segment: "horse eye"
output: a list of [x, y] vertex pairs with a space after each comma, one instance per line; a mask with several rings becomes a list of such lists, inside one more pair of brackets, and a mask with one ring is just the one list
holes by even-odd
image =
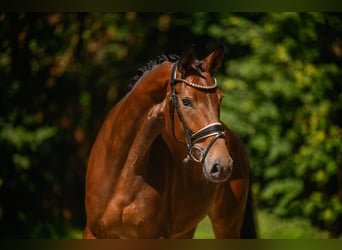
[[193, 107], [191, 100], [188, 98], [183, 98], [181, 99], [184, 106], [187, 107]]

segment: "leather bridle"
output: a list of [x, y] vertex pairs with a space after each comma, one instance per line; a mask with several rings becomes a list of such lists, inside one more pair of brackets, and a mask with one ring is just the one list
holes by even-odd
[[[181, 111], [176, 93], [175, 85], [180, 82], [182, 82], [194, 88], [204, 91], [212, 90], [216, 88], [217, 84], [216, 79], [214, 79], [215, 83], [210, 86], [204, 86], [193, 83], [181, 78], [176, 78], [176, 74], [177, 68], [179, 61], [176, 61], [173, 66], [171, 72], [171, 94], [169, 100], [169, 111], [170, 115], [171, 125], [172, 132], [174, 137], [178, 140], [175, 134], [174, 127], [174, 110], [176, 110], [179, 119], [183, 127], [185, 134], [186, 138], [187, 156], [183, 161], [185, 164], [192, 160], [196, 162], [204, 162], [205, 158], [211, 147], [215, 142], [219, 138], [224, 136], [225, 127], [220, 122], [212, 123], [208, 125], [194, 133], [191, 132], [184, 119], [184, 117]], [[204, 151], [199, 147], [195, 145], [198, 141], [209, 137], [213, 137], [207, 147]]]

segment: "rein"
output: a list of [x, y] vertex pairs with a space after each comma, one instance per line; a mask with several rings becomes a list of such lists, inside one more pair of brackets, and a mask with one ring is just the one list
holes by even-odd
[[[208, 86], [204, 86], [193, 83], [181, 78], [176, 78], [176, 74], [177, 68], [179, 61], [176, 61], [173, 66], [171, 72], [171, 95], [169, 101], [169, 110], [171, 122], [171, 126], [172, 132], [174, 137], [179, 141], [175, 135], [174, 126], [174, 110], [176, 110], [179, 119], [183, 127], [186, 137], [187, 156], [183, 161], [185, 165], [191, 160], [198, 162], [203, 162], [212, 145], [213, 145], [218, 138], [224, 137], [224, 133], [225, 129], [221, 123], [212, 123], [208, 125], [194, 133], [192, 133], [186, 123], [183, 115], [181, 111], [180, 107], [176, 93], [175, 86], [177, 83], [182, 82], [186, 84], [191, 87], [201, 90], [205, 91], [214, 89], [217, 87], [217, 83], [216, 78], [214, 85]], [[213, 137], [207, 147], [204, 151], [199, 147], [194, 144], [199, 141], [209, 137]]]

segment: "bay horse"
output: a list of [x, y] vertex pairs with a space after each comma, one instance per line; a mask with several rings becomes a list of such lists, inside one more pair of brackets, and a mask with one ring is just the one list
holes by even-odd
[[249, 163], [242, 142], [219, 118], [221, 100], [223, 96], [213, 75], [221, 65], [224, 55], [224, 49], [221, 45], [201, 61], [197, 59], [194, 47], [187, 48], [181, 56], [162, 56], [156, 61], [149, 63], [129, 93], [110, 111], [101, 128], [91, 150], [87, 167], [85, 204], [86, 208], [86, 223], [83, 238], [192, 238], [197, 225], [205, 216], [209, 215], [216, 238], [241, 238], [249, 188]]

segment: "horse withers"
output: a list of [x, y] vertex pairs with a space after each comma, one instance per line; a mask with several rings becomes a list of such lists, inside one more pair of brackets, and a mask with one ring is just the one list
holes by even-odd
[[86, 195], [85, 200], [87, 220], [83, 238], [192, 238], [197, 225], [205, 216], [209, 215], [216, 238], [229, 238], [254, 237], [253, 233], [245, 236], [243, 225], [251, 227], [253, 216], [245, 216], [247, 211], [253, 211], [245, 207], [251, 205], [248, 198], [249, 188], [249, 164], [243, 145], [236, 135], [219, 119], [220, 105], [223, 96], [213, 75], [221, 65], [224, 54], [224, 47], [219, 47], [201, 61], [196, 58], [195, 49], [191, 46], [180, 56], [162, 56], [147, 65], [128, 94], [110, 111], [99, 132], [90, 154], [86, 177]]

